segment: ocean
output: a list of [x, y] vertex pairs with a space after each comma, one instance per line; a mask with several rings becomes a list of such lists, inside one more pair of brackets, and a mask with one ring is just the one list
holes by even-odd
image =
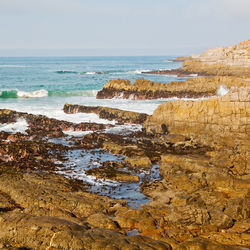
[[86, 115], [81, 114], [73, 116], [64, 114], [62, 110], [65, 103], [86, 105], [105, 106], [152, 114], [153, 110], [165, 100], [138, 101], [117, 99], [107, 100], [98, 100], [95, 98], [97, 91], [102, 89], [104, 85], [111, 79], [121, 78], [130, 80], [132, 82], [139, 78], [144, 78], [153, 81], [167, 83], [171, 81], [182, 80], [186, 78], [178, 78], [174, 76], [141, 74], [141, 72], [162, 69], [171, 69], [180, 67], [181, 63], [172, 61], [175, 57], [166, 56], [164, 57], [26, 57], [18, 57], [0, 58], [0, 108], [5, 108], [35, 114], [40, 114], [59, 119], [75, 122], [81, 122], [85, 121], [100, 122], [96, 116]]
[[[78, 123], [82, 122], [113, 123], [115, 122], [101, 119], [95, 114], [65, 114], [62, 109], [65, 103], [96, 106], [104, 106], [152, 114], [158, 105], [166, 101], [170, 101], [174, 99], [142, 100], [106, 99], [101, 100], [96, 98], [97, 91], [102, 89], [104, 85], [111, 79], [121, 78], [130, 80], [132, 82], [139, 78], [144, 78], [152, 81], [166, 83], [173, 81], [179, 81], [187, 79], [173, 76], [142, 74], [142, 71], [148, 71], [162, 69], [171, 69], [180, 67], [181, 63], [173, 62], [174, 57], [165, 56], [167, 57], [68, 57], [0, 58], [0, 109], [4, 108], [27, 113], [44, 115], [49, 117]], [[159, 165], [155, 164], [150, 172], [144, 171], [135, 174], [140, 176], [140, 183], [122, 183], [116, 181], [106, 180], [100, 180], [86, 174], [88, 167], [94, 168], [100, 166], [102, 162], [109, 160], [122, 161], [124, 157], [105, 152], [98, 150], [87, 150], [73, 149], [69, 150], [65, 156], [68, 160], [63, 163], [63, 168], [58, 167], [58, 173], [81, 180], [89, 185], [92, 192], [110, 196], [111, 198], [127, 200], [129, 206], [135, 208], [149, 201], [149, 198], [140, 192], [140, 185], [142, 180], [147, 176], [151, 180], [156, 180], [160, 178], [159, 173]], [[16, 121], [18, 122], [7, 124], [0, 124], [0, 131], [13, 132], [20, 132], [24, 133], [28, 126], [27, 122], [23, 118]], [[106, 129], [105, 132], [110, 133], [127, 133], [141, 129], [141, 125], [119, 125]], [[69, 137], [56, 139], [50, 139], [49, 142], [64, 144], [68, 145], [71, 136], [79, 137], [93, 131], [63, 131]], [[58, 162], [59, 166], [63, 162]]]

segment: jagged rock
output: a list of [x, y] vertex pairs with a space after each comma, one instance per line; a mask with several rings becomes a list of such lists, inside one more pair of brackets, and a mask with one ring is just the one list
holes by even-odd
[[[144, 79], [138, 79], [132, 84], [126, 80], [118, 79], [110, 80], [97, 95], [97, 98], [101, 99], [106, 98], [112, 98], [135, 99], [146, 99], [169, 98], [173, 97], [186, 98], [196, 98], [209, 96], [216, 95], [218, 88], [222, 85], [230, 89], [233, 86], [237, 87], [242, 86], [247, 86], [249, 83], [247, 79], [245, 79], [234, 77], [215, 77], [213, 78], [192, 78], [182, 83], [178, 82], [162, 83], [152, 82], [148, 80]], [[86, 107], [84, 110], [88, 110]]]

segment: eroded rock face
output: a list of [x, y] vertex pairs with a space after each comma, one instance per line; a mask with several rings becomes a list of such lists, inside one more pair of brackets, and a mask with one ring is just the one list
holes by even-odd
[[179, 133], [199, 140], [208, 145], [212, 145], [218, 150], [212, 153], [214, 159], [221, 164], [231, 166], [232, 170], [236, 175], [236, 171], [241, 175], [249, 175], [249, 167], [247, 167], [249, 160], [249, 146], [250, 122], [250, 98], [250, 87], [242, 88], [233, 88], [228, 94], [218, 98], [213, 98], [208, 100], [198, 101], [177, 101], [160, 105], [155, 111], [151, 118], [149, 117], [144, 126], [147, 131], [153, 133], [165, 133], [162, 129], [163, 124], [168, 128], [169, 133], [179, 134]]
[[173, 97], [186, 98], [193, 98], [206, 97], [216, 95], [218, 88], [222, 85], [229, 89], [233, 86], [237, 87], [242, 86], [246, 86], [249, 84], [247, 79], [245, 79], [234, 77], [216, 77], [212, 78], [191, 78], [184, 82], [171, 82], [167, 84], [163, 83], [158, 83], [143, 79], [137, 79], [132, 85], [129, 80], [125, 80], [119, 79], [111, 80], [104, 86], [103, 90], [99, 91], [96, 97], [100, 99], [107, 98], [112, 98], [135, 99], [146, 99], [169, 98]]

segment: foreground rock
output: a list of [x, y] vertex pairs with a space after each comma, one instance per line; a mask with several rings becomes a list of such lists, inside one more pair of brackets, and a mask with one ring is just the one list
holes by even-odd
[[93, 113], [97, 114], [101, 118], [109, 120], [115, 120], [119, 122], [120, 123], [127, 123], [140, 124], [144, 123], [148, 116], [147, 114], [128, 111], [112, 108], [105, 107], [89, 106], [73, 105], [69, 104], [65, 104], [63, 111], [68, 114], [81, 113]]
[[[0, 190], [7, 197], [12, 197], [11, 203], [15, 202], [18, 206], [11, 207], [7, 210], [0, 212], [0, 241], [4, 249], [9, 245], [16, 247], [23, 247], [35, 249], [113, 249], [171, 249], [167, 243], [154, 241], [140, 236], [134, 237], [129, 237], [118, 232], [120, 228], [110, 219], [103, 214], [119, 203], [120, 207], [122, 203], [108, 199], [109, 198], [89, 194], [78, 189], [72, 190], [70, 182], [63, 178], [55, 175], [37, 174], [23, 172], [21, 175], [12, 171], [11, 175], [6, 173], [0, 175]], [[4, 166], [2, 166], [0, 171], [4, 171]]]
[[[0, 132], [0, 248], [5, 249], [21, 248], [44, 249], [178, 249], [248, 249], [250, 244], [249, 230], [250, 226], [249, 214], [250, 204], [249, 130], [250, 118], [249, 87], [230, 88], [230, 92], [222, 97], [199, 101], [177, 101], [160, 105], [153, 115], [148, 117], [143, 126], [144, 131], [127, 134], [104, 133], [100, 130], [79, 138], [71, 138], [68, 145], [54, 144], [38, 134], [35, 129], [27, 134]], [[89, 166], [84, 174], [117, 181], [118, 189], [124, 182], [131, 182], [139, 189], [152, 200], [137, 209], [130, 208], [125, 200], [117, 200], [89, 192], [89, 184], [57, 174], [58, 167], [66, 161], [64, 152], [81, 151], [83, 161], [85, 150], [95, 154], [96, 164]], [[56, 126], [64, 126], [70, 124], [38, 116], [31, 116], [30, 120], [44, 122], [42, 127], [34, 121], [28, 124], [36, 124], [46, 136], [50, 133], [50, 138], [57, 138], [58, 134], [53, 132]], [[15, 121], [23, 115], [11, 111], [1, 110], [3, 121]], [[102, 160], [98, 152], [107, 152], [114, 155], [119, 154], [119, 160]], [[230, 83], [229, 78], [217, 78], [233, 85], [237, 80]], [[160, 173], [154, 173], [157, 165]], [[29, 120], [29, 116], [24, 114], [25, 119]], [[70, 123], [71, 128], [78, 125]], [[101, 190], [109, 188], [104, 185]]]
[[[129, 80], [125, 80], [119, 79], [111, 80], [104, 86], [103, 90], [99, 91], [96, 97], [100, 99], [107, 98], [114, 98], [135, 99], [133, 100], [142, 99], [147, 99], [170, 98], [174, 97], [183, 98], [196, 98], [214, 96], [221, 85], [225, 86], [227, 88], [243, 86], [247, 86], [249, 83], [249, 80], [235, 77], [215, 77], [213, 78], [195, 78], [189, 79], [184, 82], [171, 82], [167, 84], [163, 83], [158, 83], [143, 79], [137, 79], [132, 85]], [[66, 106], [65, 110], [70, 109], [70, 105], [68, 108]], [[85, 112], [88, 112], [86, 107], [84, 108]], [[75, 108], [78, 109], [77, 105]]]
[[[250, 243], [249, 231], [250, 183], [250, 155], [249, 151], [250, 139], [249, 135], [250, 113], [249, 88], [233, 88], [228, 94], [220, 98], [214, 98], [202, 101], [179, 101], [162, 104], [144, 124], [145, 129], [150, 133], [161, 135], [169, 133], [180, 134], [193, 139], [192, 144], [194, 148], [196, 143], [209, 146], [209, 150], [199, 153], [189, 152], [181, 155], [173, 153], [162, 155], [161, 159], [160, 172], [163, 180], [141, 185], [142, 191], [151, 197], [152, 201], [146, 206], [151, 209], [165, 208], [167, 212], [161, 225], [166, 234], [178, 241], [189, 240], [193, 237], [213, 240], [221, 244], [234, 245], [233, 249], [239, 247], [249, 247]], [[217, 247], [203, 240], [185, 241], [178, 249], [193, 249], [196, 245], [198, 249], [208, 249]], [[182, 145], [188, 147], [187, 143], [182, 141]]]

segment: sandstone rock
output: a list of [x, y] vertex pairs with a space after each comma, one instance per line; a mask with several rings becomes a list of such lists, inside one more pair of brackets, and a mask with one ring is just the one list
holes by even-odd
[[[239, 175], [241, 176], [249, 174], [249, 152], [248, 147], [250, 139], [248, 131], [248, 123], [242, 122], [240, 116], [248, 122], [250, 106], [249, 93], [250, 89], [247, 87], [243, 88], [232, 88], [230, 92], [227, 95], [220, 98], [213, 98], [208, 100], [198, 101], [177, 101], [160, 105], [154, 112], [152, 116], [148, 118], [143, 127], [150, 133], [165, 133], [162, 129], [162, 124], [166, 125], [170, 133], [179, 134], [194, 138], [204, 144], [216, 148], [211, 155], [215, 164], [226, 167], [231, 167], [235, 175]], [[239, 97], [243, 91], [245, 98], [242, 102]], [[238, 99], [230, 100], [236, 93]]]
[[98, 228], [103, 228], [117, 230], [119, 229], [117, 225], [109, 218], [104, 214], [102, 213], [98, 213], [89, 216], [86, 221], [91, 225]]
[[209, 220], [209, 215], [206, 209], [198, 208], [199, 207], [196, 208], [192, 206], [182, 206], [178, 207], [174, 207], [170, 209], [168, 217], [168, 220], [173, 223], [176, 224], [183, 226], [186, 226], [191, 224], [195, 224], [200, 225], [207, 224]]
[[214, 210], [210, 210], [209, 213], [211, 218], [210, 222], [211, 224], [216, 226], [220, 229], [223, 229], [232, 227], [233, 223], [233, 219], [229, 216], [222, 212], [223, 211], [212, 209]]
[[242, 249], [242, 248], [235, 246], [220, 245], [212, 242], [212, 241], [207, 240], [203, 239], [194, 239], [196, 240], [188, 241], [183, 243], [178, 247], [175, 249], [180, 250], [194, 250], [192, 249], [199, 250], [235, 250], [233, 249], [237, 250], [238, 248], [238, 250]]
[[125, 160], [125, 164], [126, 164], [130, 167], [134, 168], [138, 168], [151, 169], [152, 168], [152, 164], [149, 158], [147, 157], [134, 157], [132, 158], [126, 158]]
[[248, 40], [240, 43], [236, 45], [223, 48], [221, 47], [214, 48], [203, 52], [201, 55], [195, 55], [191, 56], [191, 60], [186, 60], [183, 65], [182, 69], [192, 73], [197, 73], [205, 75], [236, 75], [240, 76], [244, 75], [250, 77], [250, 56], [250, 41]]
[[12, 175], [4, 174], [0, 175], [0, 190], [8, 195], [21, 207], [26, 211], [35, 215], [42, 216], [40, 215], [50, 216], [54, 216], [70, 218], [75, 217], [80, 218], [88, 216], [95, 213], [104, 211], [115, 204], [114, 202], [109, 203], [111, 200], [106, 197], [102, 197], [85, 192], [77, 191], [73, 192], [69, 182], [62, 177], [55, 175], [27, 173], [22, 174], [14, 173]]
[[150, 249], [171, 249], [168, 243], [154, 241], [143, 237], [128, 237], [111, 230], [99, 229], [90, 229], [86, 226], [82, 226], [65, 220], [51, 217], [38, 217], [16, 212], [9, 212], [3, 215], [0, 215], [0, 225], [2, 230], [0, 232], [0, 238], [2, 242], [7, 242], [12, 244], [35, 249], [47, 249], [51, 248], [60, 249], [107, 249], [133, 249], [137, 248]]
[[[184, 82], [171, 82], [167, 84], [163, 83], [152, 82], [148, 80], [142, 79], [138, 79], [132, 84], [127, 84], [127, 80], [115, 79], [110, 81], [104, 86], [103, 90], [99, 91], [96, 97], [100, 99], [105, 98], [112, 98], [135, 99], [146, 99], [169, 98], [173, 97], [186, 98], [196, 98], [215, 95], [219, 87], [223, 85], [228, 88], [230, 88], [233, 86], [237, 87], [242, 86], [247, 86], [249, 83], [247, 79], [236, 77], [228, 77], [224, 77], [202, 78], [191, 78]], [[87, 113], [89, 108], [85, 107], [84, 106], [84, 109]], [[124, 82], [126, 83], [126, 87], [124, 87]], [[123, 115], [126, 117], [126, 114]]]
[[96, 176], [97, 178], [104, 179], [109, 179], [118, 181], [129, 182], [139, 182], [139, 176], [133, 175], [132, 175], [129, 173], [122, 171], [115, 169], [117, 168], [109, 167], [101, 167], [97, 168], [93, 168], [89, 170], [86, 171], [86, 174]]

